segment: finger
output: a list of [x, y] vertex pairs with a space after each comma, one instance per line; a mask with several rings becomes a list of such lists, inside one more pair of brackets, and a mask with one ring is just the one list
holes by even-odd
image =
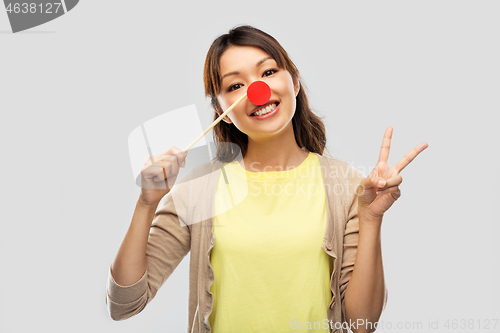
[[[161, 163], [159, 163], [160, 160], [165, 158], [169, 156], [175, 156], [178, 162], [177, 163], [181, 166], [182, 162], [185, 162], [185, 160], [187, 156], [188, 151], [183, 151], [176, 147], [171, 147], [171, 148], [166, 151], [165, 151], [160, 154], [153, 157], [155, 162], [154, 165], [160, 165], [161, 167]], [[148, 159], [148, 162], [151, 163], [151, 159], [152, 158]]]
[[162, 181], [173, 175], [177, 175], [179, 172], [180, 167], [178, 165], [176, 156], [169, 155], [164, 158], [160, 161], [161, 165], [162, 165], [161, 172], [158, 172], [155, 178], [155, 181]]
[[378, 191], [376, 192], [379, 196], [387, 194], [391, 194], [391, 195], [396, 201], [401, 195], [401, 191], [398, 186], [393, 186], [382, 191]]
[[398, 174], [398, 175], [395, 176], [388, 179], [387, 178], [386, 185], [382, 188], [384, 189], [395, 186], [399, 186], [402, 182], [402, 176]]
[[150, 179], [154, 180], [157, 175], [161, 173], [162, 173], [162, 169], [161, 165], [160, 167], [152, 165], [151, 165], [144, 167], [141, 171], [142, 176], [146, 179]]
[[390, 148], [392, 135], [393, 129], [390, 125], [385, 131], [383, 140], [379, 156], [379, 162], [387, 162], [389, 155]]
[[163, 173], [164, 175], [164, 179], [168, 178], [167, 177], [166, 171], [165, 169], [164, 160], [161, 160], [162, 164]]
[[381, 187], [377, 188], [376, 193], [378, 194], [384, 191], [389, 189], [393, 189], [398, 187], [398, 185], [394, 185], [396, 186], [386, 187]]
[[181, 150], [177, 147], [173, 146], [167, 152], [168, 154], [173, 155], [177, 158], [177, 162], [179, 166], [184, 167], [185, 165], [185, 160], [187, 156], [188, 151], [185, 151]]
[[414, 148], [407, 154], [395, 165], [394, 169], [395, 169], [397, 173], [401, 172], [415, 157], [425, 149], [429, 146], [428, 145], [425, 141]]
[[360, 185], [357, 192], [358, 194], [362, 194], [365, 190], [370, 190], [368, 189], [374, 188], [377, 190], [383, 188], [386, 184], [386, 180], [382, 178], [378, 177], [368, 177], [363, 179], [360, 183]]
[[[183, 151], [176, 147], [171, 147], [170, 149], [158, 155], [153, 156], [149, 158], [145, 165], [149, 166], [153, 165], [161, 167], [161, 162], [159, 161], [163, 160], [168, 157], [171, 156], [175, 157], [177, 161], [177, 163], [180, 167], [184, 167], [185, 165], [185, 161], [187, 157], [188, 151]], [[151, 164], [151, 158], [153, 158], [155, 162]], [[167, 174], [168, 176], [168, 171]]]

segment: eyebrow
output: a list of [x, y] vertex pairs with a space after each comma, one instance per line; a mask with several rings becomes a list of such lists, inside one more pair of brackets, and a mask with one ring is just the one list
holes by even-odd
[[[270, 56], [265, 58], [264, 58], [257, 62], [256, 67], [259, 67], [261, 64], [270, 59], [274, 59], [274, 58]], [[221, 81], [226, 77], [231, 75], [235, 75], [240, 74], [238, 71], [235, 71], [227, 73], [222, 76]]]

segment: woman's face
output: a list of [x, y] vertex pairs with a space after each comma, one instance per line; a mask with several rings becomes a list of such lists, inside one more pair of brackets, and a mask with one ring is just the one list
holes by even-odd
[[[233, 123], [243, 133], [255, 138], [279, 132], [288, 125], [292, 126], [291, 121], [296, 109], [296, 97], [299, 91], [299, 83], [294, 84], [293, 80], [289, 72], [277, 66], [276, 61], [265, 52], [259, 48], [247, 46], [231, 46], [222, 55], [220, 61], [220, 73], [222, 80], [221, 90], [217, 98], [222, 110], [218, 110], [220, 115], [247, 91], [248, 86], [252, 83], [259, 80], [264, 81], [268, 84], [271, 90], [271, 97], [268, 103], [261, 106], [252, 104], [248, 98], [240, 102], [223, 120], [229, 123]], [[273, 104], [278, 106], [266, 116], [256, 117], [250, 115], [256, 111]]]

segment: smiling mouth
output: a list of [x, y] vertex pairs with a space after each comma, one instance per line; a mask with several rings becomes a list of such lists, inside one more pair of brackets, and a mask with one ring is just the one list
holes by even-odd
[[276, 103], [271, 104], [266, 107], [259, 110], [251, 114], [250, 116], [259, 116], [264, 115], [271, 112], [281, 103], [277, 102], [274, 102]]

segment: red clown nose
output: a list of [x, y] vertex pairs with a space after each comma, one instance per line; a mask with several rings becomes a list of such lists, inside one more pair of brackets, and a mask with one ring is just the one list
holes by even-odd
[[262, 105], [268, 102], [271, 96], [271, 90], [269, 86], [266, 82], [262, 81], [256, 81], [251, 84], [250, 85], [247, 90], [247, 96], [251, 103], [255, 105]]

